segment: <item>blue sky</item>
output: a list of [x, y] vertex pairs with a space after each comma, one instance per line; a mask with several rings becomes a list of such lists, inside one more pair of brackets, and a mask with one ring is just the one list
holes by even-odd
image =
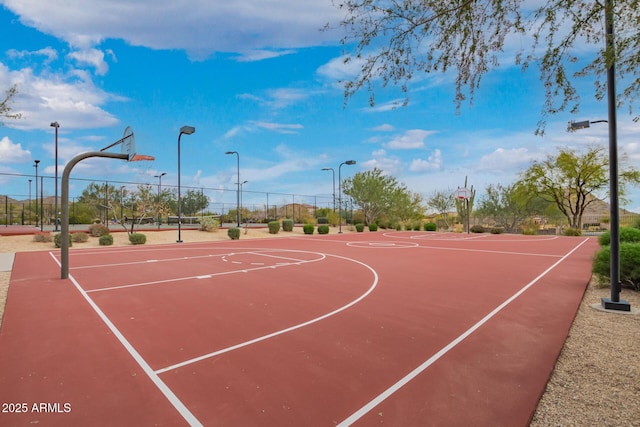
[[[464, 185], [465, 175], [481, 197], [487, 184], [510, 184], [533, 161], [564, 147], [583, 148], [590, 144], [607, 145], [607, 125], [596, 125], [577, 133], [566, 133], [567, 121], [606, 119], [606, 104], [594, 100], [591, 80], [578, 83], [582, 98], [580, 113], [548, 117], [545, 137], [534, 136], [543, 101], [543, 88], [535, 68], [523, 73], [513, 62], [513, 52], [505, 51], [501, 66], [484, 77], [473, 105], [466, 104], [456, 112], [452, 74], [428, 75], [410, 85], [408, 107], [391, 108], [404, 95], [394, 86], [376, 91], [377, 106], [369, 107], [367, 92], [356, 95], [345, 106], [338, 80], [354, 74], [341, 60], [340, 31], [318, 31], [327, 23], [336, 23], [341, 14], [328, 0], [271, 0], [268, 9], [261, 0], [195, 2], [184, 0], [129, 1], [61, 0], [0, 0], [0, 89], [5, 90], [17, 82], [19, 94], [12, 107], [24, 117], [0, 128], [0, 191], [20, 200], [28, 198], [28, 176], [34, 174], [33, 159], [41, 160], [39, 172], [54, 176], [54, 130], [49, 123], [59, 121], [59, 175], [67, 161], [83, 151], [96, 151], [119, 139], [128, 125], [134, 129], [138, 152], [155, 156], [156, 161], [131, 163], [115, 160], [86, 160], [74, 168], [72, 177], [98, 181], [158, 183], [152, 176], [167, 172], [162, 184], [177, 185], [177, 139], [181, 125], [195, 126], [196, 133], [181, 138], [181, 185], [204, 189], [214, 208], [224, 203], [227, 209], [235, 203], [236, 157], [223, 154], [227, 151], [239, 151], [244, 204], [266, 204], [264, 192], [272, 193], [269, 204], [291, 201], [289, 197], [273, 193], [321, 196], [325, 204], [331, 200], [332, 175], [321, 168], [335, 168], [344, 160], [355, 159], [356, 166], [342, 166], [342, 178], [377, 166], [423, 196]], [[622, 109], [618, 116], [619, 147], [636, 167], [640, 167], [640, 127]], [[631, 188], [627, 208], [640, 212], [640, 189]], [[77, 196], [89, 182], [73, 181], [70, 195]], [[53, 195], [53, 179], [45, 180], [45, 194]], [[594, 49], [585, 47], [583, 54], [588, 60]], [[512, 40], [508, 46], [521, 46], [524, 40]]]

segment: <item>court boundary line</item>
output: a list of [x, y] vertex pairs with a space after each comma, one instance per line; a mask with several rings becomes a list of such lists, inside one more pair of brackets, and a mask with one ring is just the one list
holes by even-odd
[[[326, 259], [327, 255], [323, 253], [310, 251], [296, 251], [299, 252], [310, 253], [320, 255], [320, 257], [312, 260], [296, 260], [291, 257], [291, 260], [296, 262], [282, 263], [271, 265], [265, 265], [248, 268], [243, 268], [236, 270], [200, 274], [195, 276], [186, 276], [169, 279], [158, 280], [145, 282], [133, 283], [117, 286], [106, 287], [88, 290], [85, 292], [90, 293], [123, 289], [175, 282], [197, 279], [208, 278], [239, 273], [246, 273], [258, 270], [273, 269], [292, 266], [296, 266], [321, 261]], [[121, 264], [104, 264], [95, 267], [107, 268], [111, 266]], [[144, 265], [150, 261], [139, 262]], [[235, 254], [223, 254], [222, 257]], [[246, 252], [245, 254], [255, 254], [252, 252]]]
[[338, 424], [337, 427], [345, 427], [349, 426], [367, 414], [380, 404], [390, 397], [436, 362], [486, 323], [529, 289], [587, 242], [590, 238], [585, 239], [526, 285], [510, 297], [472, 326], [428, 359], [367, 403], [355, 412]]
[[[131, 344], [115, 326], [106, 315], [90, 297], [70, 273], [69, 279], [82, 296], [107, 327], [114, 335], [133, 359], [157, 388], [190, 426], [204, 426], [195, 416], [165, 383], [160, 378]], [[53, 253], [48, 252], [56, 264], [61, 268], [61, 265]]]
[[354, 300], [343, 306], [330, 312], [309, 320], [275, 332], [258, 337], [248, 341], [231, 346], [190, 359], [162, 368], [156, 370], [155, 373], [159, 374], [163, 373], [204, 360], [257, 343], [313, 324], [333, 316], [353, 306], [361, 301], [369, 295], [377, 286], [379, 281], [379, 277], [375, 269], [364, 262], [343, 256], [332, 254], [323, 254], [328, 257], [333, 257], [356, 263], [368, 269], [373, 275], [374, 279], [371, 285], [367, 291]]

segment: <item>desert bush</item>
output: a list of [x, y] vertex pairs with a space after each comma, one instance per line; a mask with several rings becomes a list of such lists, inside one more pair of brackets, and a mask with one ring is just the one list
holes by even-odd
[[39, 232], [35, 234], [34, 235], [33, 241], [36, 242], [46, 243], [54, 241], [53, 240], [53, 236], [48, 232]]
[[141, 233], [131, 233], [129, 236], [129, 241], [134, 245], [138, 245], [145, 244], [146, 242], [146, 235]]
[[[620, 279], [623, 286], [640, 291], [640, 243], [634, 242], [624, 242], [620, 244]], [[595, 255], [592, 272], [601, 280], [607, 279], [610, 280], [610, 246], [603, 246]]]
[[369, 227], [369, 231], [374, 232], [378, 230], [378, 225], [375, 223], [371, 223], [373, 224], [369, 224], [368, 229]]
[[317, 232], [318, 230], [318, 234], [329, 234], [329, 226], [325, 224], [321, 224], [323, 225], [318, 225]]
[[83, 243], [88, 241], [89, 236], [87, 233], [83, 232], [76, 232], [72, 234], [71, 233], [72, 240], [73, 242], [78, 243]]
[[490, 233], [493, 234], [500, 234], [504, 233], [504, 229], [500, 227], [494, 227], [490, 229]]
[[363, 232], [364, 230], [364, 224], [360, 223], [359, 223], [355, 225], [356, 231], [359, 232]]
[[280, 230], [280, 222], [278, 221], [270, 221], [268, 224], [269, 233], [272, 234], [277, 234]]
[[217, 232], [218, 230], [219, 224], [217, 219], [213, 217], [205, 217], [201, 219], [199, 230], [201, 231], [212, 232]]
[[[632, 227], [621, 227], [619, 230], [619, 238], [620, 242], [640, 242], [640, 229]], [[598, 240], [601, 246], [608, 246], [610, 243], [610, 231], [606, 231], [606, 232], [600, 235]]]
[[[422, 228], [422, 224], [420, 222], [416, 222], [412, 224], [411, 227], [413, 231], [420, 231]], [[407, 229], [409, 229], [408, 226]]]
[[563, 235], [566, 236], [581, 236], [582, 234], [581, 230], [576, 228], [572, 228], [570, 227], [563, 230]]
[[474, 225], [470, 227], [470, 231], [473, 233], [483, 233], [486, 231], [484, 227], [481, 225]]
[[89, 226], [89, 234], [93, 237], [100, 237], [104, 235], [109, 234], [109, 228], [102, 224], [97, 223]]
[[303, 230], [304, 234], [308, 234], [310, 235], [314, 233], [315, 227], [313, 224], [304, 224], [303, 226]]
[[293, 230], [294, 222], [292, 219], [283, 219], [282, 222], [282, 230], [285, 231], [289, 231], [289, 232]]
[[229, 238], [233, 240], [238, 240], [240, 237], [240, 228], [234, 227], [233, 228], [229, 228], [227, 233]]
[[105, 234], [99, 237], [99, 245], [104, 246], [108, 246], [113, 244], [113, 236], [110, 234]]
[[[54, 244], [56, 248], [61, 248], [62, 233], [58, 233], [54, 235]], [[71, 234], [68, 234], [69, 243], [69, 247], [73, 246], [72, 245], [72, 238]]]
[[437, 231], [437, 224], [432, 222], [429, 222], [424, 224], [424, 231]]

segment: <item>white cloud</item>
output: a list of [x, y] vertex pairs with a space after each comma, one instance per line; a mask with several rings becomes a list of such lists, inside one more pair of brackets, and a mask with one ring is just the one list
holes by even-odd
[[31, 160], [31, 154], [29, 150], [24, 150], [20, 143], [13, 143], [9, 138], [5, 136], [0, 141], [0, 157], [3, 163], [16, 163], [27, 162]]
[[52, 120], [58, 121], [63, 128], [96, 128], [106, 126], [112, 126], [120, 121], [101, 107], [108, 102], [122, 99], [105, 92], [95, 86], [87, 73], [77, 69], [68, 75], [47, 73], [42, 75], [34, 74], [33, 69], [27, 68], [10, 71], [0, 62], [0, 87], [9, 87], [16, 83], [18, 91], [14, 99], [13, 112], [22, 114], [22, 119], [6, 122], [7, 127], [25, 130], [46, 128]]
[[410, 171], [415, 172], [426, 172], [440, 170], [442, 167], [442, 157], [440, 149], [435, 149], [432, 153], [426, 160], [419, 158], [413, 160], [410, 167]]
[[430, 135], [431, 135], [437, 132], [418, 129], [413, 129], [405, 132], [404, 134], [395, 136], [392, 140], [384, 144], [384, 147], [390, 149], [402, 150], [407, 149], [419, 149], [425, 147], [425, 139]]
[[[80, 65], [88, 65], [96, 70], [96, 74], [101, 75], [105, 75], [108, 71], [108, 65], [103, 57], [105, 56], [103, 51], [96, 49], [87, 49], [85, 50], [79, 50], [72, 52], [67, 55], [70, 58], [74, 60]], [[111, 51], [107, 51], [111, 52], [112, 57], [113, 55]]]
[[260, 128], [280, 133], [288, 134], [292, 134], [297, 133], [297, 131], [303, 128], [303, 126], [299, 124], [288, 124], [268, 122], [258, 121], [252, 121], [250, 123]]
[[267, 5], [263, 0], [244, 0], [217, 2], [177, 0], [132, 1], [124, 0], [51, 0], [44, 2], [37, 0], [3, 0], [4, 6], [20, 16], [22, 22], [44, 32], [65, 40], [73, 46], [84, 49], [94, 47], [105, 39], [121, 39], [132, 45], [149, 47], [155, 49], [184, 49], [194, 58], [203, 58], [215, 52], [246, 52], [267, 48], [277, 50], [319, 45], [340, 38], [335, 31], [319, 31], [328, 23], [336, 23], [341, 17], [341, 12], [328, 0], [270, 0]]
[[392, 125], [388, 124], [383, 124], [370, 129], [374, 131], [387, 132], [393, 131], [395, 129]]
[[538, 155], [532, 153], [526, 148], [519, 148], [509, 149], [499, 148], [491, 153], [481, 157], [477, 165], [476, 170], [481, 171], [502, 171], [520, 169], [525, 169], [531, 161], [538, 157]]
[[56, 50], [50, 47], [46, 47], [35, 51], [28, 51], [24, 50], [20, 51], [14, 49], [10, 49], [7, 53], [8, 57], [13, 58], [18, 58], [22, 59], [25, 58], [29, 59], [34, 57], [43, 56], [46, 58], [44, 64], [49, 63], [56, 59], [57, 59], [58, 55]]

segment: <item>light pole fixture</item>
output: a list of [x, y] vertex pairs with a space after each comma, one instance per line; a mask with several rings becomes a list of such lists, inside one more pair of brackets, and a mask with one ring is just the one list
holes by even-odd
[[342, 208], [342, 198], [341, 193], [342, 195], [341, 188], [342, 184], [341, 179], [341, 169], [342, 165], [352, 165], [356, 164], [356, 160], [348, 160], [344, 162], [342, 162], [339, 166], [339, 199], [339, 204], [338, 208], [339, 212], [339, 234], [343, 233], [342, 232], [342, 220], [341, 222], [342, 216], [341, 217]]
[[329, 169], [332, 173], [332, 179], [333, 185], [332, 183], [333, 197], [333, 209], [334, 213], [336, 209], [336, 204], [335, 185], [335, 170], [332, 168], [323, 168], [320, 170], [325, 171], [329, 171]]
[[35, 174], [35, 184], [36, 182], [35, 191], [36, 211], [36, 227], [38, 227], [39, 214], [38, 199], [38, 165], [40, 161], [41, 160], [34, 160]]
[[177, 243], [182, 243], [181, 236], [181, 184], [180, 161], [180, 144], [182, 134], [192, 135], [195, 131], [195, 127], [189, 126], [182, 126], [178, 138], [178, 236]]
[[58, 122], [51, 122], [50, 126], [55, 128], [55, 185], [55, 209], [54, 213], [55, 231], [58, 232], [58, 129], [60, 126]]
[[240, 227], [240, 172], [240, 162], [239, 153], [236, 151], [228, 151], [224, 153], [228, 155], [235, 154], [237, 157], [237, 226]]
[[158, 229], [160, 229], [161, 224], [161, 220], [159, 211], [160, 205], [161, 185], [162, 177], [166, 175], [166, 171], [162, 173], [153, 177], [159, 179], [158, 184], [158, 195], [157, 200], [158, 206], [157, 210], [158, 222]]

